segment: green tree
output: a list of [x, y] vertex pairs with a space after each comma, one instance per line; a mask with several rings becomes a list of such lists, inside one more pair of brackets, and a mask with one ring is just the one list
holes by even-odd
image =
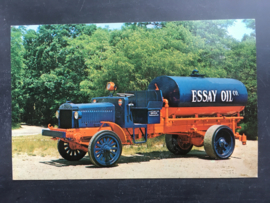
[[241, 22], [245, 23], [246, 27], [252, 29], [253, 30], [250, 35], [252, 37], [256, 37], [255, 28], [255, 20], [253, 19], [245, 19]]
[[[245, 109], [245, 113], [244, 120], [241, 124], [242, 128], [241, 132], [246, 134], [249, 139], [257, 139], [258, 135], [257, 120], [257, 75], [256, 70], [257, 72], [256, 59], [256, 45], [255, 36], [253, 32], [249, 35], [245, 35], [241, 42], [235, 42], [231, 48], [230, 52], [227, 53], [226, 58], [226, 63], [225, 68], [227, 73], [229, 77], [237, 79], [244, 83], [247, 89], [248, 93], [248, 101]], [[251, 24], [255, 21], [254, 20], [248, 21]]]
[[154, 78], [160, 75], [189, 75], [193, 69], [199, 66], [198, 60], [201, 50], [198, 49], [200, 43], [203, 44], [203, 40], [198, 37], [194, 37], [187, 29], [182, 26], [178, 26], [173, 23], [168, 23], [161, 29], [157, 29], [141, 27], [136, 27], [136, 29], [130, 28], [130, 25], [125, 26], [120, 30], [115, 30], [111, 31], [106, 29], [99, 29], [91, 36], [82, 36], [69, 42], [72, 47], [78, 47], [77, 52], [85, 58], [85, 63], [88, 69], [88, 78], [81, 82], [81, 90], [90, 97], [99, 96], [106, 94], [105, 87], [107, 81], [113, 81], [117, 84], [119, 92], [123, 91], [147, 89], [149, 82]]
[[12, 123], [13, 125], [19, 122], [20, 122], [21, 115], [23, 112], [24, 99], [23, 94], [23, 82], [22, 77], [25, 70], [25, 62], [23, 56], [25, 52], [25, 50], [23, 46], [23, 39], [22, 37], [25, 30], [23, 26], [18, 28], [14, 27], [11, 27], [11, 78], [12, 78], [11, 82], [12, 110]]
[[228, 35], [227, 28], [233, 24], [235, 20], [212, 20], [210, 21], [192, 21], [190, 30], [194, 36], [200, 36], [204, 40], [204, 44], [202, 48], [204, 51], [200, 55], [200, 63], [204, 70], [210, 74], [206, 75], [209, 77], [227, 77], [226, 72], [224, 68], [225, 61], [224, 60], [226, 53], [230, 51], [232, 44], [237, 41]]
[[[251, 126], [256, 124], [257, 109], [256, 80], [256, 60], [255, 35], [244, 36], [241, 43], [228, 35], [227, 28], [233, 24], [234, 20], [225, 20], [223, 21], [199, 21], [127, 23], [119, 30], [113, 30], [98, 28], [94, 25], [42, 25], [36, 32], [32, 30], [26, 31], [23, 37], [24, 50], [19, 48], [12, 53], [16, 53], [20, 49], [24, 55], [23, 64], [25, 63], [27, 68], [22, 68], [21, 76], [13, 71], [11, 74], [15, 74], [14, 81], [20, 81], [17, 90], [24, 90], [13, 93], [15, 100], [13, 105], [20, 104], [17, 109], [23, 113], [23, 121], [34, 124], [40, 124], [55, 123], [54, 113], [59, 105], [70, 99], [73, 103], [88, 102], [92, 97], [109, 95], [104, 86], [109, 81], [114, 81], [118, 87], [117, 92], [147, 89], [149, 82], [154, 78], [161, 75], [189, 76], [193, 69], [197, 69], [208, 77], [229, 77], [238, 79], [246, 85], [249, 96], [243, 128], [250, 138], [258, 135], [251, 131], [257, 128]], [[21, 104], [15, 95], [20, 95], [22, 91], [25, 98]], [[252, 27], [253, 21], [245, 21], [248, 27]], [[17, 41], [22, 40], [21, 36], [17, 37]]]
[[83, 34], [90, 35], [95, 31], [96, 27], [95, 25], [79, 25], [43, 25], [38, 28], [37, 32], [30, 30], [24, 35], [24, 44], [26, 51], [25, 57], [27, 66], [28, 68], [24, 76], [24, 87], [27, 97], [25, 107], [24, 120], [29, 123], [36, 124], [56, 123], [56, 119], [54, 117], [54, 112], [58, 109], [59, 105], [67, 100], [71, 100], [75, 102], [83, 102], [85, 98], [79, 93], [79, 84], [86, 76], [84, 61], [81, 56], [72, 56], [73, 50], [67, 47], [67, 39], [73, 39]]

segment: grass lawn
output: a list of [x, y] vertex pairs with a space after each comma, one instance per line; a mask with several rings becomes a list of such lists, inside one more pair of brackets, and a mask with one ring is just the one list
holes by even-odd
[[42, 156], [58, 156], [57, 143], [57, 141], [52, 140], [48, 137], [43, 136], [40, 134], [38, 135], [20, 136], [12, 137], [12, 156], [16, 155], [25, 154], [29, 155], [30, 156], [37, 156], [35, 155]]
[[[57, 141], [53, 140], [49, 137], [43, 136], [40, 134], [38, 135], [20, 136], [16, 137], [12, 137], [12, 156], [20, 155], [22, 154], [26, 154], [30, 156], [51, 156], [58, 157], [59, 155], [57, 147]], [[161, 135], [163, 136], [155, 137], [157, 138], [148, 139], [147, 143], [131, 145], [127, 145], [123, 146], [123, 149], [122, 154], [125, 155], [130, 155], [140, 153], [145, 153], [155, 151], [168, 151], [168, 150], [165, 143], [165, 135]], [[197, 148], [193, 147], [193, 150]]]

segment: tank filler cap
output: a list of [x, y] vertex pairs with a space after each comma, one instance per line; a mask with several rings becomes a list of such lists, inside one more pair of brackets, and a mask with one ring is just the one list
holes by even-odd
[[194, 69], [191, 74], [190, 76], [193, 77], [202, 77], [202, 78], [206, 75], [204, 74], [199, 74], [199, 71], [195, 69]]

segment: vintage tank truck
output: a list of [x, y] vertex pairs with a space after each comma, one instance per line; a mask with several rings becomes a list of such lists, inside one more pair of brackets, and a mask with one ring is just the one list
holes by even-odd
[[[87, 152], [93, 165], [104, 167], [116, 164], [120, 157], [122, 152], [122, 145], [129, 145], [147, 142], [147, 139], [166, 134], [165, 139], [166, 145], [169, 151], [176, 155], [185, 155], [192, 149], [193, 145], [199, 147], [203, 146], [210, 158], [217, 159], [226, 159], [230, 157], [234, 150], [235, 146], [235, 138], [239, 139], [244, 144], [246, 144], [246, 136], [236, 132], [239, 123], [243, 118], [239, 113], [244, 110], [247, 100], [247, 91], [243, 83], [235, 79], [223, 78], [207, 78], [199, 74], [196, 70], [188, 77], [166, 76], [158, 77], [151, 81], [147, 90], [141, 91], [131, 91], [124, 93], [118, 93], [114, 97], [112, 92], [108, 97], [99, 97], [93, 98], [91, 103], [76, 104], [69, 102], [62, 104], [56, 112], [56, 117], [58, 120], [58, 128], [48, 125], [49, 130], [43, 129], [42, 135], [49, 136], [58, 141], [58, 151], [63, 158], [69, 161], [77, 161], [83, 158]], [[107, 90], [111, 91], [115, 91], [116, 87], [113, 82], [107, 82]]]

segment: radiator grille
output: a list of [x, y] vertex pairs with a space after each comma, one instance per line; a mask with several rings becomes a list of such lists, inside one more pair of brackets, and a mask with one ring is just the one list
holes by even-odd
[[60, 128], [72, 128], [72, 110], [60, 110]]

